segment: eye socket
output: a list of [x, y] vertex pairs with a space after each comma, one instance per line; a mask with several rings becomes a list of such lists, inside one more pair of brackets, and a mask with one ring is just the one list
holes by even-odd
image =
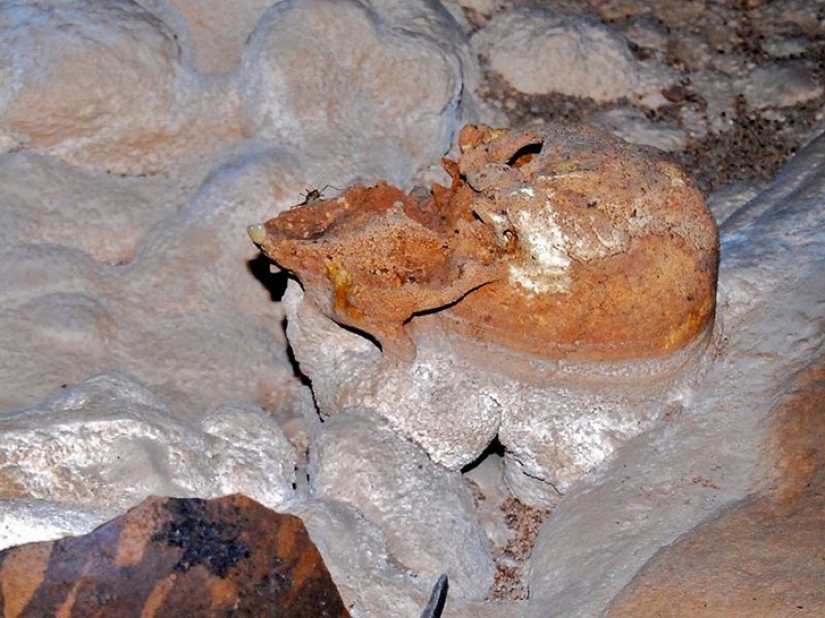
[[507, 160], [507, 165], [514, 168], [519, 168], [532, 160], [534, 156], [540, 153], [543, 146], [543, 142], [536, 142], [521, 147]]

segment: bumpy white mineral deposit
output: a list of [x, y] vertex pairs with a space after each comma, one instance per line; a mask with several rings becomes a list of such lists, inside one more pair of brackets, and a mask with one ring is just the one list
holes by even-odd
[[[816, 4], [802, 0], [683, 2], [612, 1], [418, 0], [41, 0], [0, 3], [0, 616], [19, 616], [27, 599], [9, 592], [53, 581], [4, 561], [17, 544], [87, 533], [153, 494], [207, 498], [238, 492], [303, 519], [353, 617], [418, 616], [442, 572], [451, 582], [443, 618], [647, 617], [662, 610], [693, 616], [698, 605], [717, 615], [825, 615], [821, 550], [823, 499], [822, 349], [825, 344], [825, 139], [821, 134], [823, 25]], [[667, 152], [667, 158], [620, 143], [603, 132]], [[68, 591], [63, 593], [61, 613], [77, 600]], [[189, 604], [166, 615], [190, 615]]]

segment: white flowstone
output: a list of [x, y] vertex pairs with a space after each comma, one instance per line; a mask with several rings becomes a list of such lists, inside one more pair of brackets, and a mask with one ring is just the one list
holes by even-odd
[[0, 66], [4, 69], [3, 87], [0, 91], [0, 137], [5, 149], [31, 148], [103, 171], [136, 175], [166, 171], [174, 161], [199, 160], [241, 133], [238, 99], [228, 82], [201, 80], [180, 63], [181, 49], [171, 30], [157, 16], [129, 0], [115, 0], [103, 3], [86, 0], [54, 0], [28, 3], [5, 3], [0, 9]]
[[381, 418], [346, 412], [326, 421], [312, 438], [309, 473], [314, 497], [344, 502], [356, 508], [384, 531], [390, 558], [418, 576], [433, 582], [445, 571], [449, 576], [452, 590], [457, 597], [472, 600], [483, 600], [493, 584], [494, 569], [487, 542], [473, 508], [472, 496], [459, 473], [446, 470], [430, 461], [425, 453], [413, 444], [398, 438], [392, 429]]
[[244, 44], [266, 10], [273, 4], [272, 0], [236, 0], [229, 2], [222, 0], [199, 0], [195, 2], [188, 0], [138, 0], [139, 4], [161, 17], [170, 27], [174, 25], [174, 30], [178, 41], [184, 38], [189, 45], [183, 46], [184, 52], [191, 46], [193, 67], [200, 73], [225, 73], [235, 70], [239, 65]]
[[[4, 155], [8, 176], [20, 171], [19, 178], [8, 180], [11, 208], [0, 216], [0, 220], [35, 220], [26, 230], [4, 231], [11, 243], [0, 246], [0, 339], [4, 352], [0, 357], [0, 410], [30, 406], [54, 392], [62, 383], [71, 385], [114, 367], [130, 372], [162, 395], [176, 416], [192, 418], [228, 400], [274, 404], [297, 383], [287, 357], [283, 332], [269, 290], [250, 271], [249, 262], [260, 256], [244, 230], [247, 224], [296, 203], [305, 184], [298, 176], [303, 164], [294, 152], [257, 146], [239, 150], [226, 164], [217, 164], [200, 188], [190, 186], [198, 177], [176, 177], [185, 188], [173, 188], [173, 180], [141, 179], [112, 179], [95, 172], [83, 172], [60, 163], [47, 164], [44, 158], [21, 153]], [[131, 215], [128, 206], [146, 204], [162, 222], [150, 230], [141, 225], [141, 215]], [[100, 259], [135, 253], [128, 261], [117, 266], [93, 259], [80, 248]], [[60, 202], [57, 172], [65, 173], [66, 201]], [[135, 220], [132, 228], [115, 229], [118, 220]], [[82, 199], [98, 179], [95, 198]], [[93, 216], [99, 211], [111, 216], [115, 223]], [[161, 196], [167, 188], [169, 203], [164, 204]]]
[[455, 134], [473, 108], [470, 97], [474, 84], [464, 82], [478, 71], [470, 62], [463, 33], [456, 22], [440, 5], [426, 2], [405, 3], [312, 0], [277, 3], [265, 14], [245, 48], [241, 70], [241, 88], [247, 133], [337, 161], [340, 166], [379, 163], [382, 177], [399, 186], [409, 181], [413, 170], [430, 165], [451, 148]]
[[56, 540], [71, 535], [82, 535], [122, 514], [121, 510], [111, 507], [89, 507], [45, 500], [0, 498], [0, 550], [28, 543]]
[[0, 485], [13, 493], [1, 497], [64, 503], [75, 506], [127, 510], [151, 495], [209, 498], [239, 492], [275, 509], [293, 497], [295, 453], [278, 427], [259, 410], [248, 406], [223, 406], [206, 415], [201, 428], [172, 419], [162, 401], [132, 377], [121, 373], [107, 373], [91, 379], [38, 406], [0, 415]]
[[[557, 382], [577, 372], [572, 366], [539, 375], [554, 387], [525, 387], [490, 368], [472, 367], [454, 340], [410, 323], [420, 354], [412, 368], [386, 364], [374, 344], [311, 311], [293, 282], [284, 301], [290, 337], [327, 423], [319, 422], [287, 359], [279, 306], [247, 267], [257, 254], [244, 229], [301, 201], [300, 193], [321, 188], [327, 196], [357, 180], [407, 182], [451, 147], [456, 129], [475, 114], [478, 65], [464, 38], [461, 15], [434, 0], [365, 2], [170, 0], [40, 0], [0, 5], [0, 488], [0, 547], [88, 532], [151, 492], [205, 497], [238, 491], [304, 518], [354, 616], [419, 615], [436, 577], [445, 569], [453, 578], [445, 617], [486, 618], [598, 615], [652, 554], [728, 504], [761, 489], [767, 402], [823, 345], [822, 212], [825, 148], [820, 140], [790, 164], [776, 187], [739, 186], [710, 198], [724, 238], [719, 310], [724, 328], [709, 371], [697, 387], [669, 389], [658, 402], [627, 405], [626, 394]], [[732, 51], [719, 3], [660, 3], [640, 10], [638, 27], [622, 25], [621, 5], [612, 3], [617, 31], [584, 18], [506, 7], [500, 0], [461, 0], [461, 4], [493, 18], [473, 42], [523, 92], [558, 92], [610, 101], [623, 96], [652, 107], [665, 103], [660, 90], [679, 81], [662, 63], [670, 52], [680, 55], [699, 103], [682, 104], [681, 128], [694, 138], [728, 129], [741, 92], [752, 109], [793, 105], [823, 94], [810, 66], [793, 60], [752, 69], [752, 57]], [[483, 534], [502, 542], [505, 534], [495, 511], [475, 514], [457, 474], [434, 465], [407, 437], [437, 462], [455, 470], [476, 459], [499, 430], [507, 448], [503, 479], [524, 502], [557, 502], [554, 486], [567, 493], [546, 526], [533, 553], [530, 603], [482, 602], [492, 574]], [[778, 57], [804, 53], [824, 28], [806, 0], [762, 2], [749, 16], [766, 52]], [[252, 403], [308, 420], [314, 492], [334, 499], [309, 499], [293, 491], [295, 454], [276, 425]], [[610, 112], [599, 117], [623, 137], [674, 148], [683, 137], [647, 126], [637, 114]], [[351, 408], [369, 408], [387, 419], [353, 428]], [[619, 28], [627, 38], [656, 51], [654, 62], [633, 59]], [[564, 0], [552, 5], [579, 14], [580, 3]], [[500, 464], [492, 477], [503, 492]], [[547, 449], [550, 435], [562, 448]]]
[[533, 7], [511, 9], [495, 15], [486, 26], [473, 37], [473, 44], [479, 54], [487, 58], [490, 69], [499, 73], [516, 89], [526, 94], [542, 94], [559, 93], [572, 96], [593, 98], [596, 102], [605, 102], [627, 97], [655, 106], [665, 103], [658, 91], [676, 80], [676, 75], [657, 63], [643, 64], [634, 59], [628, 48], [627, 42], [621, 35], [595, 20], [577, 16], [569, 16]]
[[400, 570], [391, 560], [388, 551], [386, 538], [379, 526], [369, 520], [355, 508], [343, 502], [331, 500], [311, 500], [290, 503], [285, 511], [301, 518], [320, 553], [353, 618], [377, 616], [406, 615], [414, 616], [420, 613], [426, 603], [429, 592], [427, 577], [416, 578]]
[[283, 302], [287, 318], [287, 334], [302, 372], [310, 378], [321, 415], [332, 417], [349, 409], [366, 409], [386, 419], [395, 432], [421, 446], [435, 462], [455, 470], [475, 460], [497, 435], [506, 449], [506, 481], [512, 493], [526, 504], [552, 508], [573, 483], [593, 470], [621, 446], [679, 409], [703, 366], [697, 361], [707, 348], [709, 337], [704, 335], [683, 350], [665, 359], [624, 363], [595, 363], [544, 362], [502, 350], [490, 351], [444, 331], [432, 316], [418, 316], [405, 327], [418, 348], [416, 358], [409, 364], [388, 361], [370, 340], [339, 326], [306, 300], [298, 284], [290, 281]]
[[446, 340], [434, 341], [431, 347], [420, 345], [413, 367], [385, 363], [380, 350], [367, 339], [342, 328], [325, 316], [312, 304], [304, 301], [303, 292], [297, 282], [290, 280], [283, 301], [287, 319], [287, 334], [302, 372], [311, 379], [316, 402], [322, 415], [329, 417], [350, 408], [366, 408], [386, 418], [399, 435], [411, 439], [425, 450], [434, 461], [451, 469], [458, 469], [477, 458], [496, 435], [500, 421], [501, 410], [491, 393], [479, 387], [479, 382], [472, 377], [472, 368], [448, 348]]
[[764, 446], [771, 431], [770, 415], [774, 402], [798, 373], [818, 358], [825, 343], [825, 285], [822, 274], [825, 269], [822, 201], [825, 197], [825, 138], [821, 137], [793, 159], [773, 186], [727, 218], [720, 230], [722, 241], [719, 314], [724, 327], [711, 370], [683, 403], [682, 410], [617, 452], [599, 471], [573, 488], [541, 529], [531, 560], [529, 618], [545, 618], [549, 606], [558, 618], [602, 615], [612, 599], [658, 550], [741, 499], [761, 493], [771, 482]]
[[247, 404], [224, 404], [207, 413], [199, 425], [205, 436], [206, 448], [211, 473], [218, 487], [217, 495], [241, 493], [258, 501], [272, 509], [277, 510], [294, 495], [296, 456], [294, 449], [278, 425], [258, 407]]
[[127, 177], [81, 168], [51, 157], [25, 151], [0, 155], [0, 244], [7, 245], [19, 243], [52, 244], [78, 248], [97, 260], [109, 264], [123, 264], [134, 258], [138, 248], [151, 228], [172, 215], [187, 202], [200, 179], [158, 176], [141, 178]]
[[[367, 618], [389, 616], [418, 616], [424, 608], [436, 579], [432, 577], [407, 573], [392, 559], [387, 547], [387, 540], [381, 529], [348, 504], [333, 500], [294, 501], [285, 506], [284, 512], [300, 517], [323, 558], [332, 578], [353, 618]], [[471, 601], [459, 598], [450, 587], [444, 616], [452, 618], [509, 618], [522, 615], [526, 609], [526, 603]]]

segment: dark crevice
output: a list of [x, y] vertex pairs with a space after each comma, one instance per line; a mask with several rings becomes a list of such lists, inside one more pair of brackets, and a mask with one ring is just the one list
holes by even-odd
[[483, 460], [492, 455], [503, 456], [505, 452], [505, 448], [499, 440], [497, 434], [481, 454], [473, 461], [468, 464], [461, 469], [462, 474], [469, 472], [480, 464]]
[[534, 156], [540, 153], [543, 146], [543, 142], [538, 142], [525, 145], [518, 149], [510, 158], [507, 162], [507, 165], [511, 167], [518, 168], [530, 162]]
[[[295, 356], [293, 349], [287, 338], [287, 356], [295, 377], [305, 386], [307, 386], [313, 393], [313, 401], [314, 399], [314, 391], [312, 391], [312, 384], [310, 378], [302, 372], [300, 365]], [[286, 331], [286, 325], [287, 321], [285, 317], [282, 323], [282, 327], [285, 333]], [[317, 408], [317, 402], [316, 404], [316, 410]]]
[[273, 302], [279, 302], [282, 298], [285, 292], [289, 275], [286, 271], [281, 270], [274, 272], [271, 271], [272, 261], [262, 253], [247, 262], [248, 270], [268, 291]]

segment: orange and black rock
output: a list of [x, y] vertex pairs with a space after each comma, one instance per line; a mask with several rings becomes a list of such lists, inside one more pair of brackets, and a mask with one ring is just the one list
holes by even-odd
[[4, 618], [39, 618], [50, 616], [86, 618], [90, 616], [176, 618], [182, 616], [196, 618], [229, 615], [345, 618], [349, 615], [315, 545], [298, 517], [278, 514], [239, 494], [213, 500], [150, 498], [126, 514], [83, 536], [15, 547], [0, 552], [0, 615]]
[[419, 200], [383, 183], [375, 187], [353, 186], [336, 199], [311, 202], [249, 229], [250, 236], [277, 265], [293, 273], [301, 281], [307, 298], [335, 322], [363, 331], [380, 342], [385, 354], [410, 362], [417, 351], [404, 326], [418, 314], [436, 312], [444, 328], [478, 342], [544, 358], [608, 361], [657, 357], [677, 351], [710, 329], [714, 317], [719, 238], [713, 218], [690, 179], [673, 165], [594, 128], [556, 125], [540, 133], [469, 125], [459, 136], [461, 155], [457, 162], [443, 161], [452, 179], [450, 189], [434, 185], [431, 197]]

